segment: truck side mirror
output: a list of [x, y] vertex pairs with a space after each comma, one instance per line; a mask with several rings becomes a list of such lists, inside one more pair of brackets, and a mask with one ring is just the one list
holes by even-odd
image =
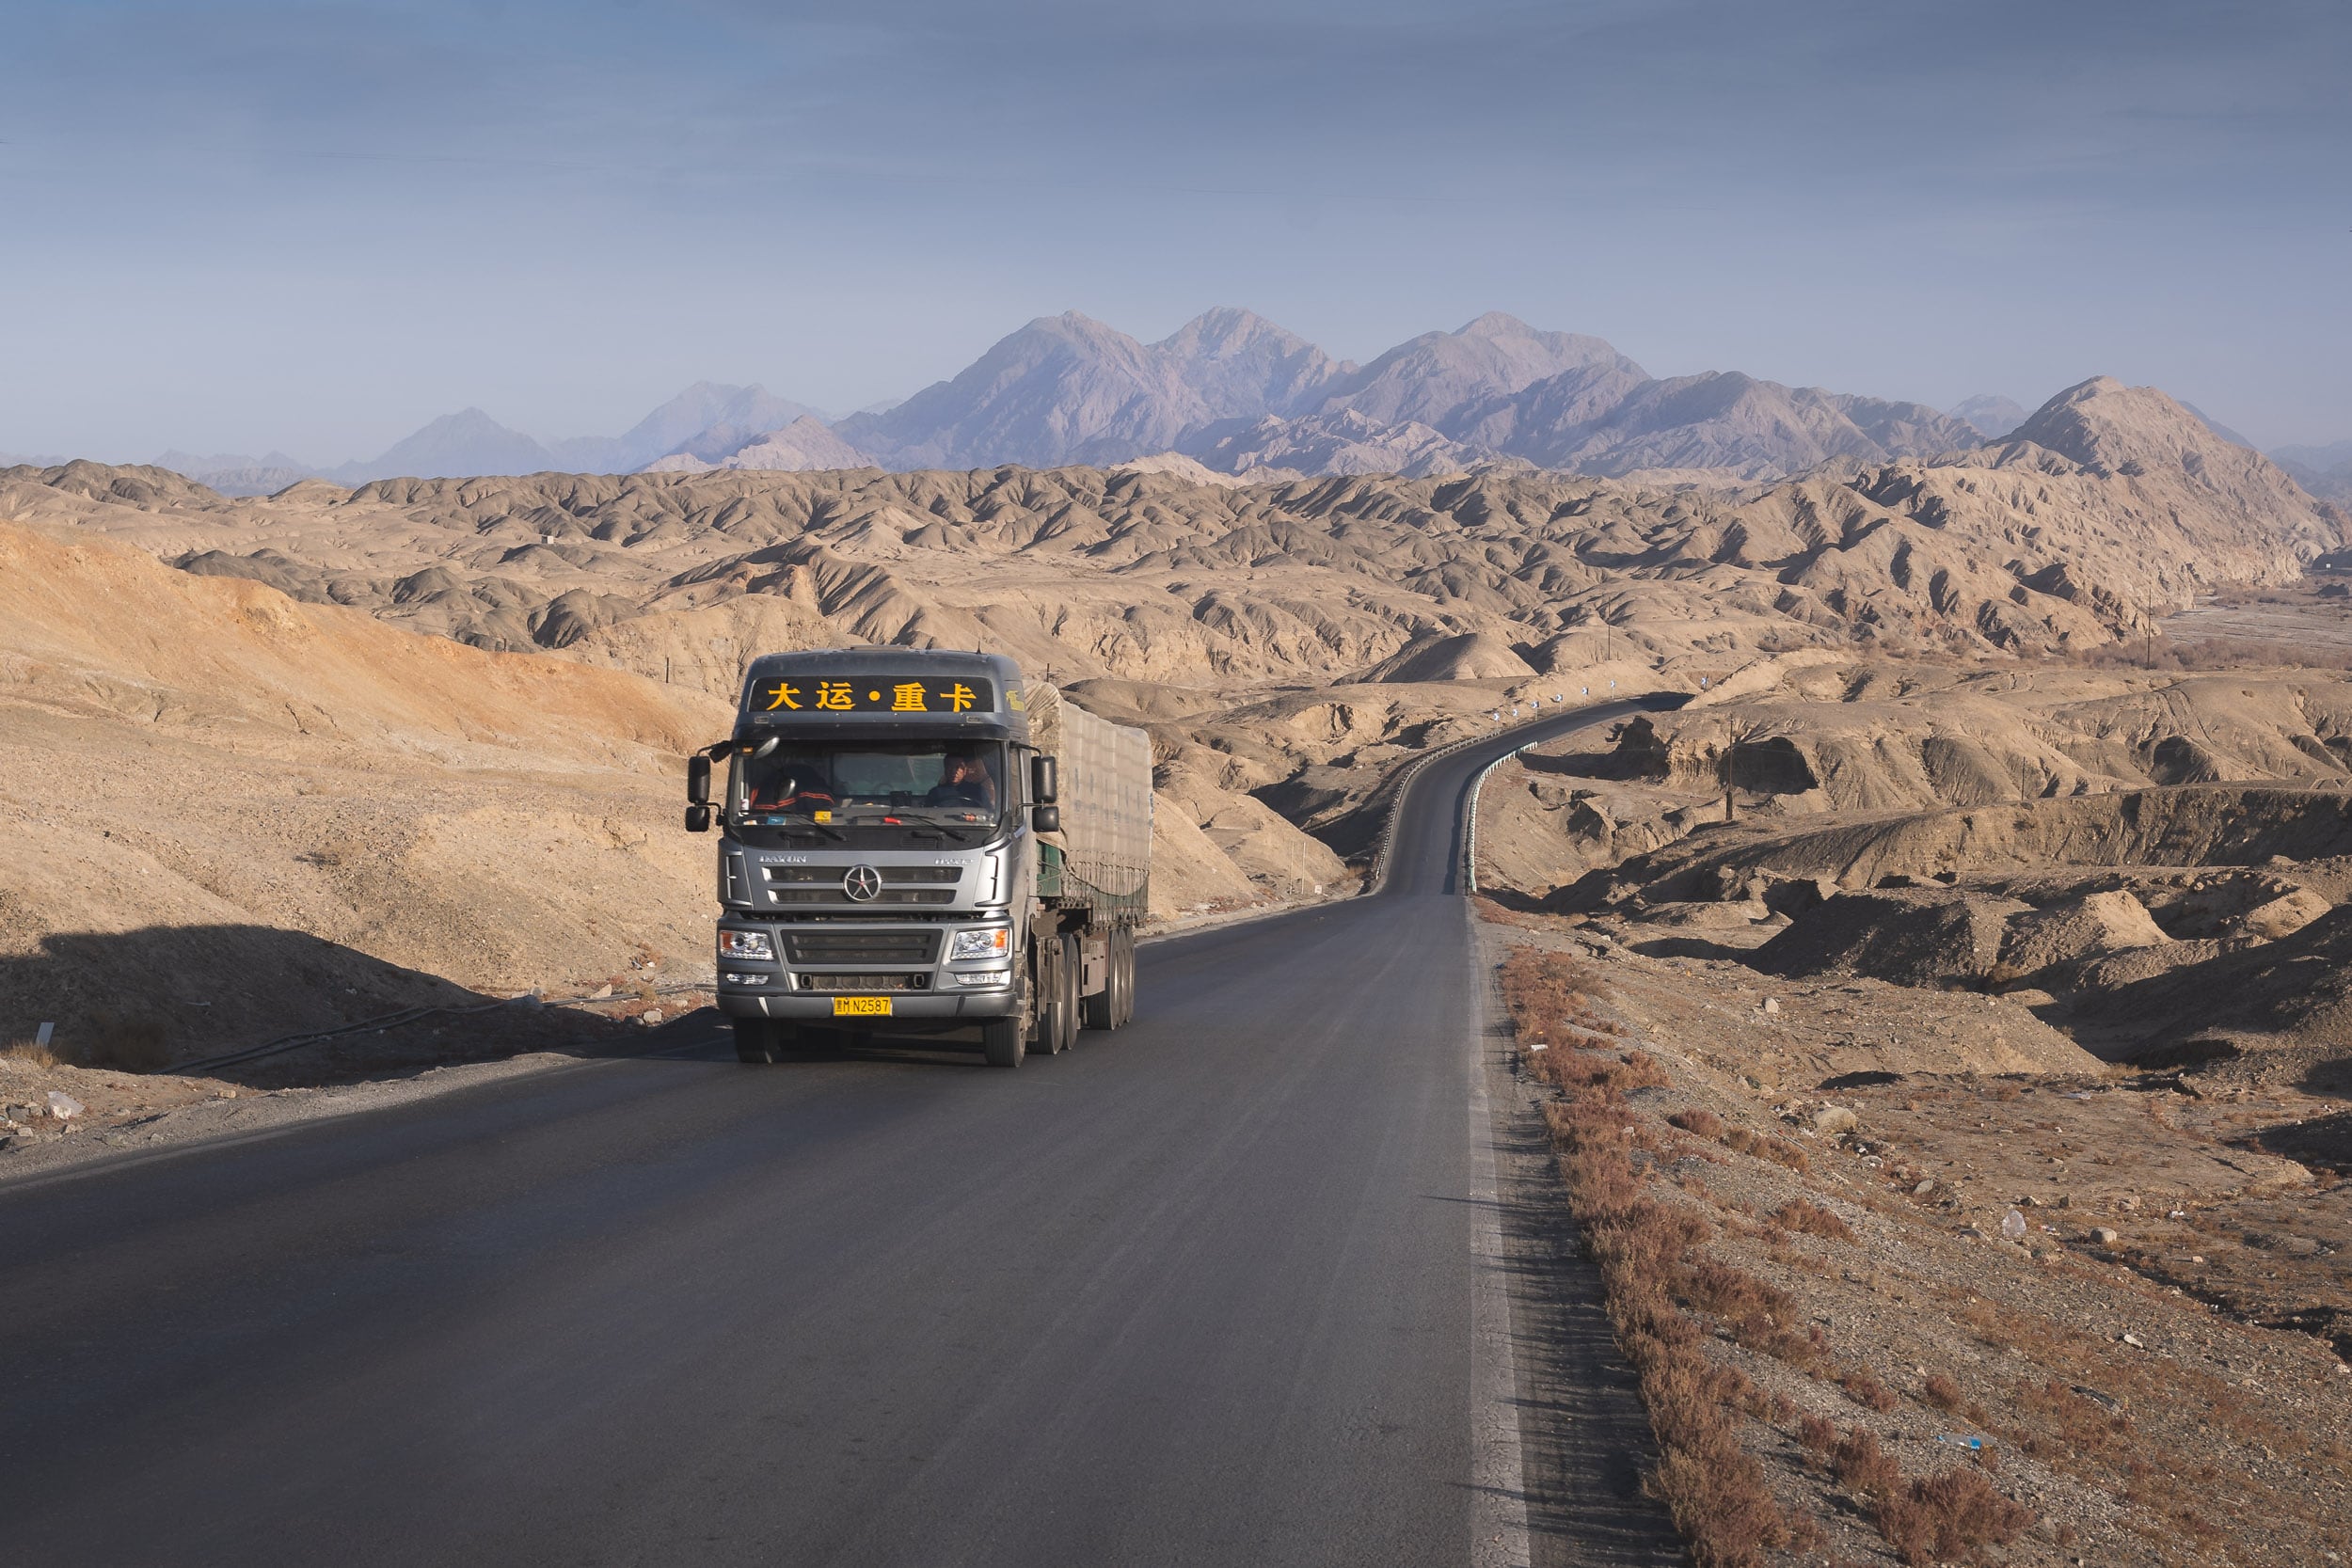
[[706, 803], [693, 803], [685, 808], [684, 825], [687, 832], [696, 833], [708, 832], [712, 823], [712, 814], [710, 806]]
[[1041, 833], [1060, 832], [1061, 824], [1057, 804], [1038, 804], [1031, 807], [1031, 825], [1035, 831]]
[[1039, 805], [1051, 805], [1057, 802], [1057, 757], [1041, 753], [1031, 757], [1031, 800]]
[[[690, 803], [700, 806], [708, 803], [711, 770], [710, 758], [698, 752], [688, 759], [687, 793]], [[701, 828], [689, 831], [706, 831]]]

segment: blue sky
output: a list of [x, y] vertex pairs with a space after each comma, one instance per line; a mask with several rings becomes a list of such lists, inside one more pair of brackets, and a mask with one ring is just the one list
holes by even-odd
[[1196, 0], [1183, 7], [920, 1], [823, 8], [732, 0], [155, 4], [7, 0], [0, 51], [1, 450], [142, 458], [159, 450], [286, 451], [317, 463], [373, 453], [433, 416], [472, 404], [538, 436], [615, 433], [691, 380], [749, 381], [842, 412], [946, 376], [1026, 318], [1076, 308], [1148, 340], [1213, 304], [1245, 305], [1354, 358], [1489, 309], [1606, 337], [1658, 375], [1719, 368], [1946, 405], [1980, 390], [2033, 401], [2093, 372], [2163, 386], [2265, 444], [2352, 437], [2352, 8], [2342, 2], [1717, 0], [1490, 5], [1395, 0]]

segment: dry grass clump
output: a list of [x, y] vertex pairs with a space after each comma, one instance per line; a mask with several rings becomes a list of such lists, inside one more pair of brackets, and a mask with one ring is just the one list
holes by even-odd
[[53, 1047], [24, 1039], [18, 1039], [0, 1044], [0, 1056], [35, 1069], [53, 1069], [66, 1065]]
[[1713, 1140], [1721, 1140], [1725, 1125], [1716, 1115], [1702, 1108], [1693, 1107], [1674, 1113], [1667, 1117], [1669, 1123], [1697, 1136]]
[[1892, 1412], [1899, 1403], [1898, 1398], [1866, 1370], [1851, 1369], [1838, 1373], [1836, 1380], [1843, 1391], [1856, 1403], [1881, 1414]]
[[1965, 1402], [1964, 1394], [1958, 1385], [1947, 1374], [1937, 1373], [1929, 1375], [1922, 1386], [1920, 1396], [1924, 1402], [1947, 1414], [1959, 1412]]
[[1793, 1198], [1773, 1213], [1772, 1218], [1788, 1229], [1850, 1243], [1857, 1238], [1844, 1220], [1829, 1210], [1808, 1199]]
[[1778, 1138], [1759, 1134], [1744, 1127], [1731, 1126], [1721, 1135], [1720, 1142], [1737, 1151], [1773, 1161], [1799, 1174], [1805, 1174], [1810, 1168], [1810, 1159], [1802, 1148]]
[[2032, 1513], [1996, 1491], [1979, 1470], [1963, 1465], [1926, 1478], [1906, 1478], [1898, 1463], [1881, 1448], [1875, 1434], [1856, 1425], [1841, 1435], [1829, 1421], [1809, 1415], [1799, 1424], [1800, 1444], [1822, 1456], [1838, 1482], [1868, 1502], [1874, 1523], [1903, 1563], [1914, 1565], [1956, 1560], [1986, 1544], [2008, 1545], [2033, 1522]]

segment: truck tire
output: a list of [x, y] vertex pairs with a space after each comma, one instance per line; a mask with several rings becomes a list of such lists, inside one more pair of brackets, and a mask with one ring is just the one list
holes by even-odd
[[1060, 977], [1061, 998], [1060, 1019], [1061, 1039], [1057, 1051], [1068, 1051], [1077, 1043], [1082, 1025], [1081, 1008], [1082, 954], [1078, 936], [1071, 932], [1060, 939]]
[[777, 1024], [769, 1020], [738, 1018], [731, 1021], [737, 1054], [739, 1062], [749, 1065], [764, 1065], [779, 1061], [783, 1055]]
[[1114, 931], [1112, 970], [1116, 995], [1113, 1016], [1113, 1027], [1122, 1027], [1134, 1019], [1136, 967], [1135, 936], [1132, 929], [1122, 927]]
[[1009, 1069], [1019, 1068], [1025, 1056], [1032, 1020], [1027, 1003], [1034, 990], [1024, 981], [1012, 1014], [1001, 1018], [982, 1021], [980, 1031], [984, 1058], [990, 1068]]
[[1114, 930], [1106, 935], [1105, 984], [1102, 991], [1083, 997], [1081, 1006], [1082, 1025], [1088, 1030], [1105, 1031], [1117, 1027], [1118, 967], [1118, 932]]
[[1075, 1033], [1074, 1007], [1074, 976], [1072, 972], [1072, 943], [1069, 938], [1047, 936], [1039, 941], [1036, 990], [1038, 1000], [1034, 1045], [1039, 1053], [1050, 1056], [1067, 1050]]
[[1023, 1021], [1017, 1017], [985, 1021], [980, 1028], [984, 1057], [990, 1068], [1019, 1068], [1026, 1053], [1026, 1029]]

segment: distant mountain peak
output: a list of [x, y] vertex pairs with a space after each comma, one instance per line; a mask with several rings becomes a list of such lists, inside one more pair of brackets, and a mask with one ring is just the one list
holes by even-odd
[[1962, 420], [1990, 441], [2003, 438], [2026, 421], [2027, 410], [2013, 400], [1997, 394], [1977, 394], [1966, 399], [1946, 411], [1949, 417]]

